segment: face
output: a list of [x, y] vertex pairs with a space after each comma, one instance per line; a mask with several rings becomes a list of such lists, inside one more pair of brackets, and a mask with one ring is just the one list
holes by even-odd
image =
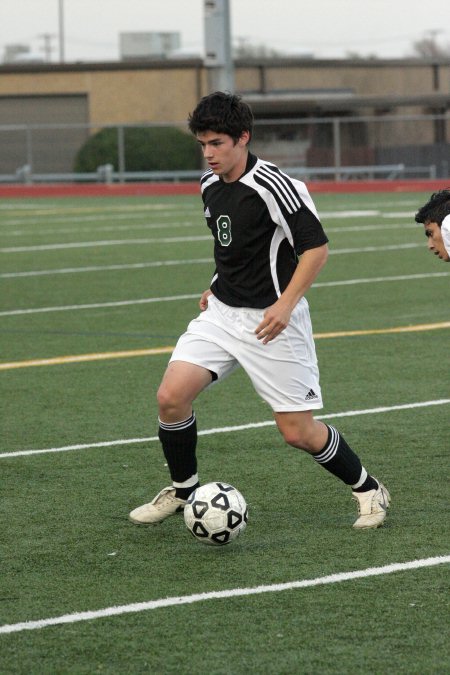
[[424, 224], [425, 234], [427, 238], [427, 244], [428, 248], [433, 254], [437, 256], [442, 260], [446, 261], [450, 261], [450, 257], [444, 245], [441, 229], [437, 223], [433, 222]]
[[229, 135], [212, 131], [206, 131], [197, 133], [197, 139], [202, 148], [203, 155], [213, 173], [219, 176], [226, 182], [231, 182], [236, 180], [244, 173], [247, 161], [248, 153], [247, 144], [249, 141], [249, 132], [244, 131], [239, 139], [236, 143]]

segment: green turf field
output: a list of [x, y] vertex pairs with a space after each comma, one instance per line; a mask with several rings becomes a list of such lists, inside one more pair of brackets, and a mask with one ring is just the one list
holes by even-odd
[[158, 443], [155, 394], [172, 346], [196, 311], [198, 299], [213, 274], [212, 249], [198, 197], [3, 200], [0, 204], [0, 346], [1, 405], [0, 674], [141, 673], [188, 675], [372, 673], [381, 675], [447, 673], [450, 656], [446, 640], [449, 543], [447, 471], [449, 440], [450, 266], [428, 254], [421, 226], [414, 224], [414, 212], [428, 199], [429, 193], [319, 194], [314, 198], [331, 242], [329, 262], [308, 294], [326, 404], [320, 415], [339, 428], [371, 472], [383, 479], [392, 494], [392, 507], [384, 529], [358, 533], [351, 528], [357, 510], [348, 489], [301, 452], [285, 445], [271, 422], [271, 414], [240, 371], [202, 395], [196, 406], [201, 481], [221, 480], [236, 484], [249, 503], [249, 524], [244, 534], [228, 547], [210, 548], [195, 542], [178, 516], [153, 529], [134, 527], [127, 519], [128, 511], [151, 498], [170, 481]]

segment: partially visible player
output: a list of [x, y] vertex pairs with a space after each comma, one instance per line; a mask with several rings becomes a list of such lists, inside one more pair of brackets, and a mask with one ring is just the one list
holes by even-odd
[[[210, 286], [200, 297], [200, 316], [192, 321], [177, 343], [158, 391], [160, 437], [173, 485], [165, 488], [150, 502], [133, 510], [129, 518], [136, 524], [156, 524], [183, 509], [189, 496], [199, 484], [196, 455], [197, 427], [192, 405], [197, 396], [215, 380], [221, 381], [239, 365], [245, 370], [258, 394], [272, 409], [278, 429], [287, 443], [310, 454], [318, 464], [349, 486], [358, 505], [359, 516], [352, 527], [359, 529], [377, 528], [384, 522], [391, 497], [383, 484], [369, 474], [337, 429], [314, 418], [313, 412], [323, 407], [317, 362], [306, 293], [326, 261], [328, 253], [327, 240], [314, 204], [304, 183], [291, 178], [271, 163], [260, 159], [248, 151], [254, 121], [251, 109], [239, 96], [218, 92], [202, 98], [189, 119], [190, 130], [197, 138], [209, 167], [201, 179], [204, 214], [214, 240], [215, 271]], [[298, 474], [297, 481], [300, 490], [302, 478]]]
[[415, 222], [424, 224], [425, 234], [428, 240], [427, 244], [430, 251], [444, 261], [450, 262], [450, 188], [432, 194], [428, 202], [418, 210], [415, 216]]

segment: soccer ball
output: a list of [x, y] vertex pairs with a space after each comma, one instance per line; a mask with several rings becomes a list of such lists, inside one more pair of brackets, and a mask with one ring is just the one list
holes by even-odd
[[219, 482], [213, 482], [201, 486], [192, 493], [188, 499], [184, 509], [184, 517], [186, 525], [194, 537], [201, 542], [212, 545], [224, 545], [229, 543], [237, 537], [246, 528], [248, 517], [248, 511], [245, 499], [237, 489], [227, 483]]

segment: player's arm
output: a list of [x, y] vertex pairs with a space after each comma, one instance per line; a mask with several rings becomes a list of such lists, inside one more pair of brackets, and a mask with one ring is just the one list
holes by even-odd
[[328, 256], [328, 245], [324, 244], [318, 247], [306, 250], [302, 255], [292, 278], [288, 285], [277, 301], [271, 306], [266, 311], [263, 319], [257, 327], [255, 331], [257, 338], [266, 344], [272, 340], [285, 329], [289, 322], [293, 310], [296, 305], [309, 289], [322, 268], [325, 264]]

